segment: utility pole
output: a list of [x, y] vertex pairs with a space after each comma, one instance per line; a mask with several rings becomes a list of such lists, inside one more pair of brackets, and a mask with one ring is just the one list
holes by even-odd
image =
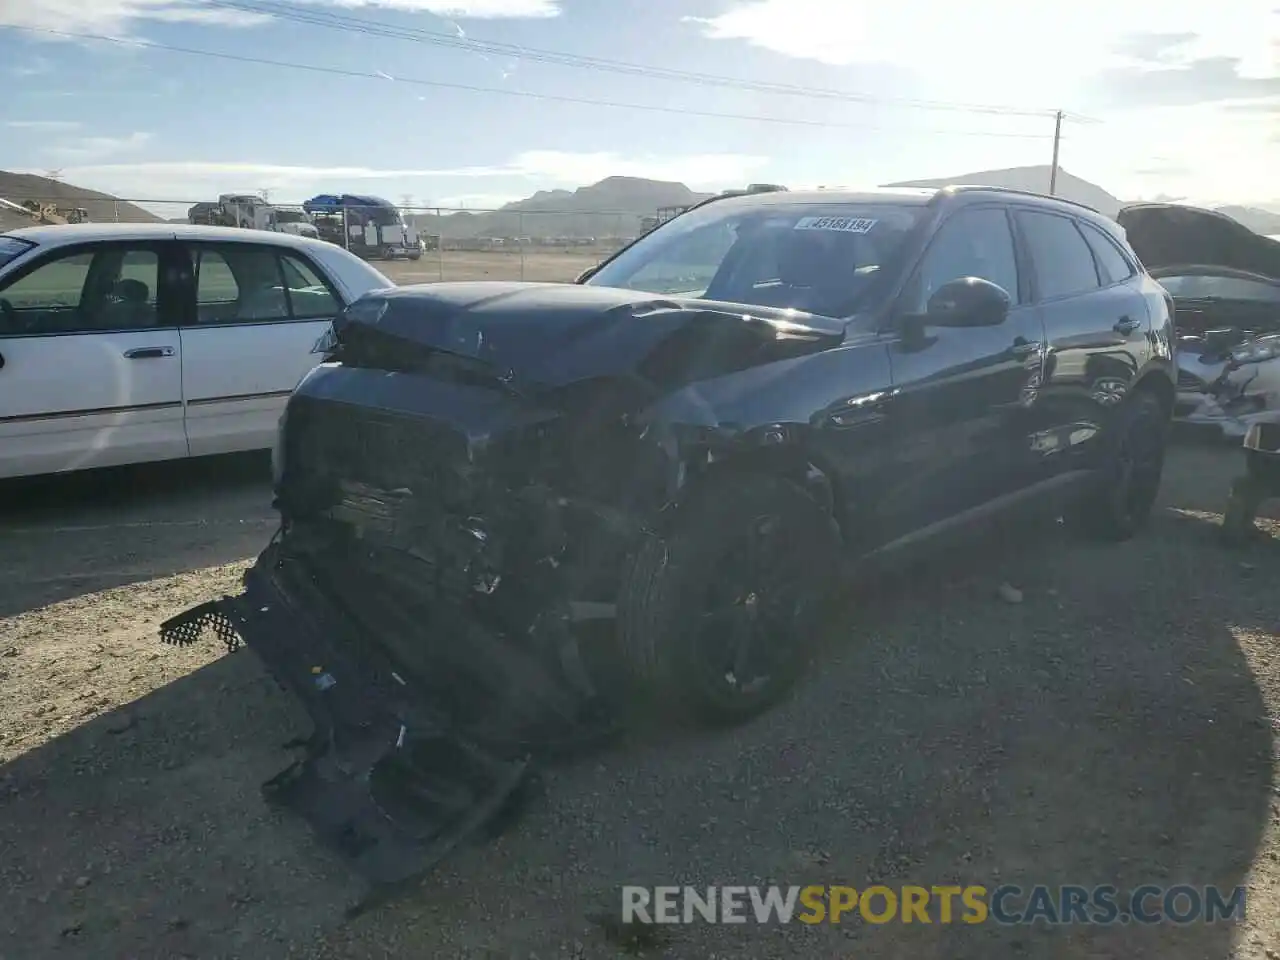
[[1055, 125], [1053, 143], [1053, 156], [1050, 176], [1049, 195], [1055, 195], [1058, 172], [1062, 122], [1064, 115], [1062, 110], [1057, 110], [1055, 116]]

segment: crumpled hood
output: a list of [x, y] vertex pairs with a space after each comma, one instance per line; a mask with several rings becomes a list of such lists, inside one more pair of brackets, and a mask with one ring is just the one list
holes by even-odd
[[843, 340], [844, 322], [794, 311], [657, 295], [633, 290], [573, 284], [479, 281], [433, 283], [371, 292], [350, 306], [335, 322], [334, 333], [344, 353], [378, 357], [374, 365], [414, 367], [413, 357], [445, 354], [482, 364], [496, 377], [517, 388], [524, 385], [556, 387], [592, 378], [634, 375], [667, 386], [831, 347]]
[[1165, 268], [1197, 265], [1225, 267], [1280, 280], [1280, 243], [1258, 234], [1223, 214], [1201, 208], [1165, 203], [1141, 203], [1122, 208], [1116, 218], [1125, 231], [1129, 242], [1149, 272], [1155, 275]]

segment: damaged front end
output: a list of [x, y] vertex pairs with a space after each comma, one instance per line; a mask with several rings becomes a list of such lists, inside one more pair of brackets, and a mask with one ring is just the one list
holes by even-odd
[[303, 757], [263, 785], [266, 800], [294, 810], [308, 821], [320, 839], [372, 883], [380, 887], [402, 884], [444, 857], [465, 838], [500, 815], [516, 799], [529, 769], [527, 756], [495, 753], [459, 734], [445, 717], [424, 709], [409, 682], [376, 647], [353, 645], [348, 626], [316, 592], [320, 589], [305, 566], [275, 542], [244, 575], [244, 592], [190, 609], [160, 626], [163, 640], [180, 646], [196, 641], [207, 627], [233, 651], [246, 641], [280, 685], [301, 700], [314, 725], [310, 736], [290, 745], [302, 748]]
[[1236, 331], [1234, 335], [1217, 344], [1207, 343], [1206, 338], [1195, 338], [1194, 344], [1181, 346], [1176, 414], [1180, 421], [1193, 425], [1214, 427], [1227, 439], [1242, 440], [1253, 423], [1272, 418], [1280, 409], [1280, 336], [1276, 335], [1248, 338]]
[[1280, 244], [1217, 212], [1179, 204], [1141, 202], [1122, 209], [1117, 218], [1150, 275], [1167, 288], [1174, 306], [1178, 343], [1178, 391], [1174, 417], [1180, 422], [1214, 428], [1230, 439], [1243, 439], [1251, 424], [1280, 408], [1280, 352], [1276, 348], [1280, 326]]
[[299, 385], [289, 403], [274, 460], [281, 531], [245, 576], [243, 593], [186, 611], [160, 627], [164, 641], [186, 645], [210, 628], [233, 649], [243, 641], [305, 706], [315, 726], [300, 760], [266, 786], [269, 797], [304, 816], [322, 839], [375, 885], [411, 879], [514, 805], [538, 760], [597, 744], [615, 732], [620, 676], [608, 643], [586, 643], [593, 620], [610, 627], [621, 571], [643, 537], [661, 523], [696, 464], [672, 425], [644, 421], [638, 414], [683, 383], [817, 350], [840, 341], [833, 332], [757, 319], [663, 301], [635, 303], [635, 293], [544, 285], [439, 284], [428, 293], [404, 289], [357, 302], [335, 326], [335, 351]]
[[619, 531], [608, 531], [609, 521], [535, 484], [507, 486], [500, 472], [486, 473], [481, 434], [476, 425], [381, 412], [308, 396], [305, 388], [289, 407], [278, 498], [282, 532], [245, 575], [243, 593], [193, 610], [161, 626], [163, 640], [188, 643], [207, 625], [234, 647], [239, 637], [257, 653], [273, 676], [305, 705], [315, 726], [302, 760], [268, 785], [268, 795], [304, 816], [324, 840], [374, 883], [395, 883], [418, 873], [504, 809], [527, 775], [531, 758], [597, 741], [613, 731], [611, 718], [580, 656], [575, 629], [611, 608], [590, 602], [589, 568], [569, 548], [569, 530], [577, 525], [576, 548], [622, 549]]

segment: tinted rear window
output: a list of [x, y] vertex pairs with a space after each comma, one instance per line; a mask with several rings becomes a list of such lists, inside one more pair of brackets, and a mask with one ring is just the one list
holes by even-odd
[[1079, 294], [1098, 288], [1099, 282], [1092, 253], [1073, 220], [1064, 216], [1019, 210], [1017, 215], [1019, 226], [1031, 255], [1041, 299], [1051, 299]]
[[1126, 257], [1112, 240], [1104, 235], [1100, 230], [1087, 223], [1081, 223], [1080, 228], [1095, 256], [1104, 284], [1112, 284], [1120, 282], [1133, 276], [1135, 271]]

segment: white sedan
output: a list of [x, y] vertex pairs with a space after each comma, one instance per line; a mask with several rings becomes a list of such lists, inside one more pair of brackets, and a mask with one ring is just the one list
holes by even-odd
[[297, 382], [318, 362], [317, 349], [335, 316], [350, 302], [370, 290], [394, 286], [393, 282], [357, 256], [326, 242], [273, 232], [192, 225], [95, 224], [28, 228], [0, 234], [0, 478], [38, 475], [82, 469], [269, 448], [275, 441], [278, 417]]

